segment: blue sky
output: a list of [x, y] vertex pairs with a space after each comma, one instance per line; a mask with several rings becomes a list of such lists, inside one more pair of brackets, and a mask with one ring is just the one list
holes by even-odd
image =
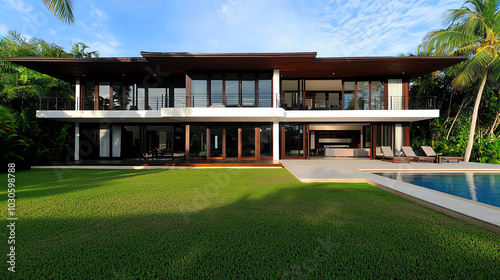
[[402, 53], [415, 52], [424, 35], [431, 30], [443, 28], [442, 15], [446, 10], [460, 7], [464, 1], [438, 0], [303, 0], [298, 1], [284, 0], [226, 0], [204, 1], [191, 0], [175, 1], [134, 0], [74, 1], [76, 22], [71, 27], [58, 21], [43, 5], [43, 0], [0, 0], [0, 36], [5, 36], [8, 30], [15, 30], [28, 37], [37, 37], [64, 47], [69, 50], [72, 43], [81, 41], [90, 46], [90, 50], [99, 50], [102, 56], [138, 57], [141, 51], [184, 52], [284, 52], [307, 51], [318, 52], [318, 56], [396, 56]]

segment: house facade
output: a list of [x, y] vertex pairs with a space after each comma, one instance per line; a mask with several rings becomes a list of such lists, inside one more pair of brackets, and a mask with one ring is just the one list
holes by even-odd
[[439, 117], [435, 97], [409, 97], [409, 83], [411, 79], [439, 70], [463, 61], [464, 57], [360, 57], [322, 58], [313, 53], [233, 53], [217, 54], [141, 52], [142, 58], [8, 58], [9, 61], [75, 84], [75, 98], [41, 98], [37, 118], [75, 123], [74, 161], [102, 159], [132, 159], [147, 155], [160, 159], [170, 160], [181, 157], [186, 159], [211, 160], [247, 159], [252, 160], [306, 159], [314, 157], [360, 157], [375, 158], [378, 146], [391, 146], [396, 152], [410, 143], [409, 126], [411, 122]]

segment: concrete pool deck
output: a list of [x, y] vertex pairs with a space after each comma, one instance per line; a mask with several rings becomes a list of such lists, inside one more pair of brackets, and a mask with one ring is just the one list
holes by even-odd
[[299, 160], [281, 160], [282, 165], [302, 182], [364, 182], [378, 187], [408, 200], [430, 208], [500, 234], [500, 208], [477, 202], [407, 183], [376, 175], [371, 173], [392, 172], [390, 173], [405, 172], [415, 173], [419, 172], [432, 173], [447, 172], [479, 172], [500, 173], [500, 165], [473, 163], [422, 163], [393, 163], [388, 161], [361, 159], [335, 159], [321, 158], [323, 159]]

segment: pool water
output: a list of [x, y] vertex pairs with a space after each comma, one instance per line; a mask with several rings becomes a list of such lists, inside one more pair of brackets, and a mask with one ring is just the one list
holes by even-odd
[[475, 201], [498, 207], [500, 207], [500, 174], [470, 173], [437, 173], [433, 174], [403, 173], [376, 173], [374, 174], [397, 180], [416, 185]]

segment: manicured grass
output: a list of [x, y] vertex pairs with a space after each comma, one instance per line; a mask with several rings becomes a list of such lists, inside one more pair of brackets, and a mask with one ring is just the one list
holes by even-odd
[[[4, 241], [0, 247], [4, 265], [0, 278], [35, 279], [130, 279], [265, 278], [269, 279], [344, 278], [445, 278], [492, 279], [500, 276], [500, 236], [401, 199], [367, 184], [350, 184], [300, 183], [284, 169], [200, 169], [196, 170], [71, 170], [67, 171], [39, 170], [17, 172], [18, 217], [16, 241], [17, 271], [15, 275], [7, 272], [6, 256], [8, 245]], [[5, 187], [0, 194], [0, 206], [7, 208]], [[7, 234], [6, 227], [2, 226], [2, 233]], [[2, 210], [4, 222], [7, 214]], [[6, 182], [6, 174], [0, 177]]]

